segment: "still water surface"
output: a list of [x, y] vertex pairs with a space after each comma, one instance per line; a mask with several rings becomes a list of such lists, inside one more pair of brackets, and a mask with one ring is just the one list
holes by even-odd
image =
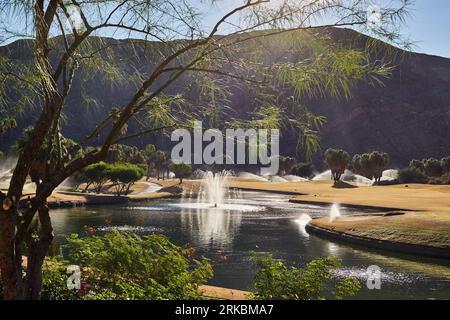
[[[249, 257], [250, 252], [270, 252], [277, 258], [290, 264], [300, 266], [317, 257], [336, 256], [341, 257], [344, 267], [338, 273], [345, 275], [355, 275], [363, 281], [363, 288], [357, 297], [361, 299], [450, 299], [450, 261], [430, 259], [370, 250], [364, 248], [335, 243], [307, 233], [299, 220], [304, 213], [312, 217], [329, 216], [330, 206], [320, 206], [288, 203], [289, 196], [258, 192], [244, 192], [236, 199], [230, 199], [223, 207], [215, 208], [207, 204], [199, 204], [194, 200], [184, 199], [155, 201], [146, 203], [133, 203], [128, 205], [88, 207], [52, 210], [51, 215], [55, 231], [61, 241], [61, 234], [84, 233], [84, 226], [95, 226], [100, 233], [112, 230], [127, 230], [142, 234], [164, 234], [178, 245], [191, 244], [197, 249], [197, 254], [206, 256], [212, 260], [215, 275], [208, 284], [238, 289], [250, 290], [254, 271]], [[365, 285], [367, 268], [372, 265], [380, 266], [382, 273], [382, 283], [381, 290], [368, 290]], [[342, 207], [340, 211], [342, 215], [361, 213], [360, 209], [353, 209]]]

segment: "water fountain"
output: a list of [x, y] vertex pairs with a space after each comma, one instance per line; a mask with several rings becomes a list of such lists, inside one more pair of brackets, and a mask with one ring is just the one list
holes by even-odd
[[309, 238], [309, 235], [306, 230], [306, 226], [312, 219], [310, 215], [306, 214], [302, 214], [299, 218], [300, 219], [295, 220], [295, 223], [297, 223], [299, 227], [300, 234], [304, 237]]
[[341, 216], [340, 209], [338, 204], [333, 204], [330, 211], [329, 218], [329, 222], [331, 223], [336, 219]]
[[217, 208], [224, 204], [224, 199], [226, 199], [228, 194], [228, 189], [225, 184], [228, 177], [230, 175], [228, 171], [223, 171], [215, 173], [209, 171], [204, 174], [205, 183], [202, 186], [199, 194], [198, 201], [202, 203], [209, 203], [213, 207]]

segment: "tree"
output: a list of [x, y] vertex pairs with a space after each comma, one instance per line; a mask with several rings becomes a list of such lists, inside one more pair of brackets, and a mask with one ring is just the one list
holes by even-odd
[[154, 165], [154, 167], [156, 171], [157, 180], [159, 180], [161, 171], [163, 170], [166, 162], [166, 154], [164, 151], [158, 150], [152, 154], [150, 162], [151, 161]]
[[424, 168], [426, 175], [430, 177], [438, 177], [442, 175], [443, 171], [443, 169], [440, 161], [434, 158], [428, 158], [430, 159], [423, 160]]
[[88, 166], [83, 170], [83, 174], [89, 185], [93, 185], [96, 193], [100, 193], [102, 188], [107, 181], [108, 181], [108, 177], [107, 173], [110, 169], [111, 165], [107, 163], [103, 162], [99, 162]]
[[446, 157], [445, 157], [441, 159], [441, 166], [444, 173], [450, 173], [450, 156]]
[[152, 168], [150, 159], [151, 159], [152, 154], [156, 151], [156, 149], [155, 145], [151, 144], [148, 144], [145, 149], [145, 155], [147, 162], [147, 168], [146, 177], [146, 181], [148, 181], [150, 177], [150, 173]]
[[[324, 96], [328, 94], [349, 98], [351, 85], [361, 81], [376, 82], [390, 74], [389, 64], [370, 61], [371, 44], [362, 49], [347, 49], [333, 43], [325, 28], [325, 34], [315, 33], [320, 27], [351, 26], [393, 42], [397, 40], [395, 29], [406, 12], [410, 1], [404, 0], [381, 9], [382, 27], [369, 25], [366, 12], [371, 1], [365, 0], [337, 5], [328, 1], [281, 1], [268, 5], [266, 0], [244, 0], [211, 25], [205, 25], [201, 9], [183, 0], [158, 0], [152, 1], [130, 0], [98, 0], [86, 1], [66, 0], [13, 0], [0, 2], [1, 27], [0, 42], [20, 37], [33, 38], [34, 59], [30, 65], [18, 65], [2, 57], [0, 67], [2, 71], [1, 92], [6, 88], [8, 92], [1, 95], [0, 104], [10, 109], [7, 102], [16, 97], [36, 105], [41, 113], [34, 124], [28, 140], [19, 155], [7, 192], [0, 195], [0, 267], [6, 299], [22, 298], [39, 299], [42, 286], [42, 265], [53, 237], [52, 227], [46, 200], [66, 178], [90, 165], [106, 160], [111, 147], [132, 138], [169, 128], [186, 125], [186, 119], [199, 110], [184, 110], [185, 117], [177, 117], [172, 112], [181, 98], [168, 95], [169, 89], [183, 76], [195, 76], [196, 82], [205, 84], [201, 88], [225, 88], [228, 80], [238, 81], [263, 98], [272, 104], [288, 96], [281, 88], [295, 88], [294, 105], [301, 105], [304, 96]], [[116, 85], [122, 82], [132, 83], [136, 89], [133, 95], [104, 119], [99, 119], [89, 136], [76, 144], [83, 145], [95, 139], [98, 146], [66, 162], [57, 161], [52, 150], [57, 148], [61, 122], [64, 117], [64, 108], [75, 78], [80, 79], [82, 87], [93, 75], [111, 85]], [[110, 45], [97, 35], [110, 35], [111, 31], [133, 38], [158, 41], [162, 44], [149, 58], [154, 64], [143, 70], [121, 71], [119, 64], [128, 62], [114, 59]], [[46, 166], [35, 195], [26, 209], [18, 209], [24, 185], [31, 169], [38, 160], [46, 142], [50, 165]], [[302, 133], [306, 150], [318, 140], [317, 119], [303, 107], [289, 114], [287, 109], [279, 113], [291, 117], [290, 123]], [[298, 56], [298, 52], [308, 52], [308, 57], [300, 61], [267, 63], [269, 54], [264, 45], [276, 37], [283, 38], [287, 55]], [[145, 117], [152, 121], [142, 121], [138, 131], [127, 133], [128, 121]], [[37, 214], [40, 227], [38, 237], [32, 236], [30, 226]], [[10, 79], [20, 81], [33, 89], [15, 91]], [[214, 107], [217, 90], [201, 90], [210, 94], [205, 105]], [[27, 248], [28, 260], [24, 278], [21, 263], [23, 246]], [[225, 34], [219, 35], [232, 20], [233, 29]], [[311, 22], [327, 14], [324, 24]], [[214, 80], [213, 75], [223, 77], [222, 81]]]
[[347, 166], [350, 160], [350, 155], [345, 151], [341, 149], [327, 149], [325, 153], [325, 161], [331, 171], [335, 183], [339, 181]]
[[389, 156], [387, 153], [376, 151], [375, 151], [370, 154], [369, 160], [371, 169], [373, 174], [373, 178], [375, 179], [375, 184], [380, 182], [383, 172], [383, 171], [387, 169], [389, 165]]
[[174, 164], [176, 163], [171, 162], [168, 167], [169, 167], [169, 170], [173, 172], [175, 174], [176, 178], [179, 178], [180, 180], [180, 185], [183, 181], [183, 178], [185, 178], [189, 177], [192, 173], [192, 166], [188, 164], [184, 163]]
[[116, 195], [119, 196], [123, 194], [127, 194], [133, 184], [141, 179], [144, 175], [145, 169], [137, 165], [129, 163], [117, 163], [119, 164], [110, 165], [105, 173], [106, 177], [112, 182], [116, 191]]
[[379, 183], [382, 176], [383, 171], [387, 169], [389, 164], [389, 155], [386, 153], [377, 151], [373, 151], [373, 152], [360, 155], [359, 154], [355, 155], [352, 159], [352, 164], [353, 172], [357, 174], [361, 175], [369, 179], [375, 179], [375, 184]]
[[411, 168], [416, 168], [422, 171], [426, 170], [424, 169], [424, 165], [423, 161], [418, 160], [414, 159], [410, 161], [409, 166]]

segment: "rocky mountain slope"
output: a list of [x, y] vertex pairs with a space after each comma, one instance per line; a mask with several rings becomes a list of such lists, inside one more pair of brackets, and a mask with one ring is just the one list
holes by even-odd
[[[421, 54], [407, 53], [394, 48], [394, 54], [396, 67], [391, 77], [384, 81], [384, 86], [371, 86], [362, 84], [352, 88], [353, 99], [347, 101], [332, 98], [308, 100], [307, 105], [312, 111], [327, 118], [327, 123], [322, 130], [322, 150], [331, 147], [342, 147], [352, 154], [375, 150], [385, 151], [390, 154], [392, 166], [404, 166], [412, 158], [439, 157], [450, 154], [450, 59]], [[125, 103], [134, 91], [129, 83], [122, 83], [115, 87], [105, 85], [94, 77], [82, 87], [80, 79], [76, 77], [65, 111], [67, 118], [63, 126], [64, 135], [76, 139], [83, 138], [95, 125], [98, 119], [103, 119], [110, 109]], [[139, 41], [107, 39], [112, 45], [115, 59], [126, 59], [129, 68], [143, 68], [152, 64], [151, 59], [140, 53]], [[1, 138], [1, 148], [6, 151], [15, 141], [24, 127], [29, 126], [37, 116], [39, 110], [30, 110], [18, 119], [18, 128], [8, 132]], [[26, 61], [32, 58], [29, 40], [21, 40], [0, 48], [0, 55], [7, 55], [19, 61]], [[283, 154], [295, 155], [296, 151], [297, 134], [284, 133], [281, 146]], [[239, 110], [248, 97], [244, 91], [232, 92], [230, 107]], [[334, 29], [333, 40], [345, 42], [356, 34], [352, 30]], [[161, 138], [145, 137], [132, 142], [142, 147], [151, 141], [161, 145], [165, 144]], [[88, 107], [83, 99], [85, 94], [95, 97], [98, 103]], [[171, 89], [171, 93], [182, 91], [185, 86], [182, 79]], [[151, 45], [158, 46], [162, 44], [155, 43]], [[368, 40], [363, 36], [361, 41]], [[316, 156], [317, 163], [320, 157]]]

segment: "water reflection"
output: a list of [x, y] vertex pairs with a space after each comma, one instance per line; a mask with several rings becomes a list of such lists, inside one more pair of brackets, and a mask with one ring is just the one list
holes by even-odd
[[238, 236], [241, 223], [242, 216], [241, 212], [221, 209], [217, 208], [213, 210], [207, 210], [198, 208], [200, 209], [182, 209], [180, 216], [182, 228], [189, 231], [189, 235], [195, 245], [203, 247], [216, 248], [224, 250], [231, 250], [233, 244], [234, 238]]

